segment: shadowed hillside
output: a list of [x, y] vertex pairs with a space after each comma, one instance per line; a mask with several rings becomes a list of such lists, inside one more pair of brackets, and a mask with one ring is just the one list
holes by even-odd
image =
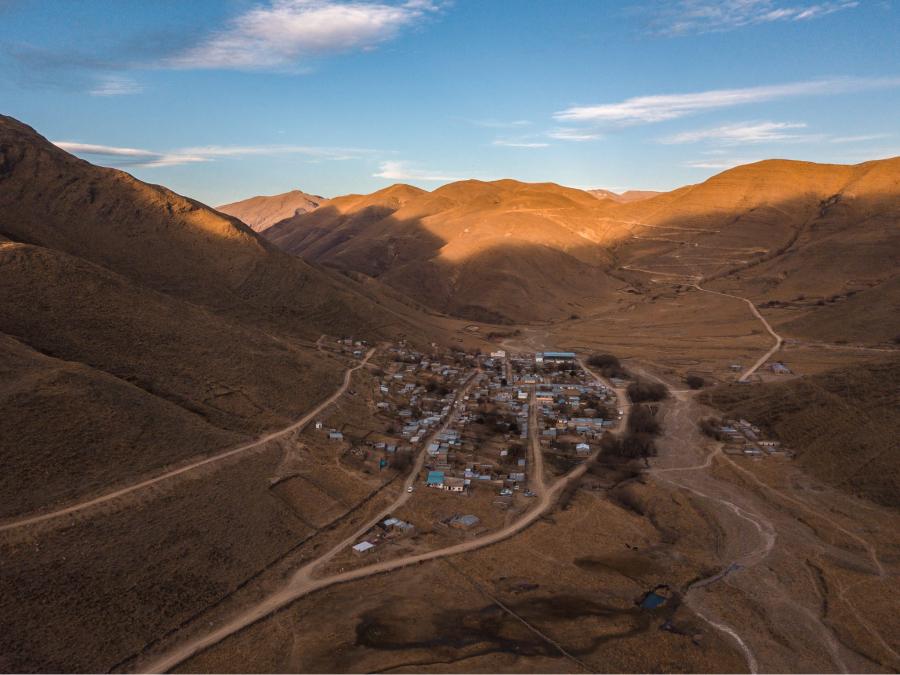
[[830, 484], [888, 506], [900, 507], [900, 399], [897, 388], [900, 377], [900, 359], [864, 364], [819, 374], [790, 382], [754, 385], [730, 385], [717, 388], [705, 395], [706, 402], [731, 416], [747, 418], [780, 438], [787, 447], [796, 451], [801, 465], [813, 475]]
[[[381, 337], [403, 333], [422, 342], [442, 334], [436, 322], [376, 288], [333, 275], [278, 250], [240, 222], [158, 186], [147, 185], [122, 172], [95, 167], [56, 148], [24, 124], [0, 117], [0, 281], [5, 292], [0, 319], [0, 349], [3, 353], [3, 386], [0, 390], [0, 432], [4, 470], [0, 518], [32, 511], [113, 485], [155, 469], [229, 445], [268, 429], [284, 427], [337, 387], [347, 363], [317, 351], [313, 342], [323, 333]], [[13, 489], [40, 479], [42, 490]]]
[[503, 322], [567, 317], [571, 313], [570, 300], [603, 296], [617, 283], [606, 274], [612, 262], [606, 245], [627, 234], [620, 226], [596, 227], [606, 205], [588, 193], [552, 184], [526, 184], [510, 180], [486, 182], [472, 180], [455, 183], [427, 192], [399, 184], [365, 197], [353, 196], [327, 201], [315, 212], [283, 221], [266, 232], [267, 237], [286, 250], [327, 265], [364, 272], [439, 310], [469, 318]]

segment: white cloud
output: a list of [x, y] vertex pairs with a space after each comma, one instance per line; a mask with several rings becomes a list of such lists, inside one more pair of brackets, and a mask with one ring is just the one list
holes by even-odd
[[74, 154], [101, 158], [101, 161], [117, 166], [132, 166], [146, 168], [154, 168], [204, 162], [214, 161], [218, 158], [260, 155], [269, 156], [293, 154], [309, 157], [314, 159], [341, 160], [357, 158], [371, 154], [372, 150], [353, 148], [332, 148], [309, 146], [284, 145], [240, 146], [213, 146], [191, 147], [162, 152], [143, 149], [63, 141], [54, 141], [55, 145]]
[[554, 139], [561, 140], [579, 142], [598, 140], [602, 138], [602, 135], [596, 132], [570, 128], [557, 128], [547, 132], [547, 136]]
[[437, 10], [437, 5], [426, 0], [412, 0], [397, 5], [384, 2], [342, 2], [335, 0], [273, 0], [270, 4], [255, 7], [233, 19], [228, 27], [214, 33], [196, 46], [166, 60], [165, 66], [181, 69], [234, 69], [239, 70], [284, 69], [296, 66], [298, 60], [306, 56], [369, 49], [394, 38], [404, 29], [418, 23]]
[[658, 34], [673, 36], [728, 31], [754, 25], [778, 22], [799, 22], [823, 17], [833, 13], [858, 7], [860, 3], [854, 0], [845, 0], [813, 3], [805, 2], [793, 2], [789, 4], [775, 0], [682, 0], [654, 8], [655, 17], [651, 30]]
[[661, 144], [682, 144], [706, 141], [727, 145], [735, 145], [753, 143], [808, 139], [807, 135], [795, 133], [797, 129], [805, 129], [807, 125], [803, 123], [769, 122], [744, 122], [697, 130], [683, 132], [660, 139]]
[[680, 94], [668, 94], [633, 97], [617, 103], [571, 107], [553, 114], [557, 120], [575, 122], [630, 124], [653, 123], [682, 117], [704, 111], [802, 96], [829, 95], [878, 89], [900, 87], [900, 77], [884, 77], [880, 78], [843, 78], [744, 88], [712, 90], [703, 92]]
[[446, 174], [439, 171], [426, 170], [414, 167], [410, 163], [403, 161], [384, 161], [379, 166], [379, 171], [372, 176], [394, 180], [405, 180], [434, 182], [463, 180], [462, 178]]
[[505, 121], [492, 119], [472, 120], [470, 119], [465, 121], [475, 126], [489, 128], [501, 129], [510, 128], [516, 128], [528, 126], [532, 123], [527, 120], [517, 120]]
[[89, 90], [89, 95], [107, 97], [111, 96], [132, 95], [143, 92], [143, 87], [133, 79], [128, 77], [116, 75], [103, 76], [93, 88]]
[[[683, 132], [660, 139], [662, 144], [684, 144], [704, 141], [723, 146], [748, 144], [766, 142], [791, 142], [820, 143], [825, 142], [834, 144], [859, 143], [892, 137], [890, 133], [838, 136], [820, 133], [813, 134], [805, 133], [795, 133], [795, 130], [808, 128], [805, 123], [763, 122], [745, 122], [704, 129]], [[725, 154], [725, 150], [706, 150], [703, 154]]]
[[829, 143], [848, 143], [865, 142], [873, 140], [878, 140], [892, 137], [892, 134], [882, 133], [880, 134], [857, 135], [841, 136], [834, 136], [827, 139]]
[[548, 148], [550, 144], [543, 142], [535, 142], [521, 141], [502, 139], [497, 139], [492, 142], [492, 145], [502, 147], [527, 149]]

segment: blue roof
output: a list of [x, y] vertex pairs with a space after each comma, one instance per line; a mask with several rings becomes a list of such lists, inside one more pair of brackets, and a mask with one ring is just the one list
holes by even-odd
[[436, 484], [443, 484], [445, 475], [443, 471], [429, 471], [426, 482], [427, 485]]
[[570, 358], [574, 359], [576, 357], [575, 353], [571, 352], [544, 352], [543, 355], [546, 359], [547, 357], [554, 358]]

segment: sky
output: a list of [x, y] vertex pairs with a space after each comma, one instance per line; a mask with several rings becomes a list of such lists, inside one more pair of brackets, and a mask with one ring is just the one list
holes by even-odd
[[516, 0], [157, 0], [0, 0], [0, 112], [21, 120], [64, 149], [97, 164], [114, 167], [213, 205], [297, 188], [326, 197], [373, 191], [401, 181], [429, 189], [459, 179], [550, 181], [578, 188], [667, 189], [701, 181], [732, 166], [773, 157], [848, 164], [900, 154], [900, 9], [888, 0], [563, 0], [551, 3]]

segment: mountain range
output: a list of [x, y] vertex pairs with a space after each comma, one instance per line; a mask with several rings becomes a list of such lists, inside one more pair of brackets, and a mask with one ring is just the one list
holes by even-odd
[[[375, 278], [435, 310], [469, 319], [505, 323], [550, 321], [597, 311], [622, 291], [648, 289], [654, 281], [704, 282], [742, 292], [760, 303], [799, 303], [826, 323], [830, 312], [819, 303], [845, 302], [840, 312], [859, 321], [857, 335], [874, 331], [880, 340], [893, 337], [877, 312], [872, 312], [873, 297], [896, 307], [896, 260], [883, 254], [898, 247], [897, 219], [900, 215], [900, 157], [848, 166], [773, 159], [728, 170], [702, 183], [662, 193], [599, 195], [550, 183], [530, 184], [509, 180], [455, 182], [429, 192], [400, 183], [367, 195], [348, 195], [324, 201], [314, 211], [293, 215], [267, 228], [265, 236], [283, 250], [319, 264]], [[815, 330], [808, 317], [798, 320], [798, 330]]]

